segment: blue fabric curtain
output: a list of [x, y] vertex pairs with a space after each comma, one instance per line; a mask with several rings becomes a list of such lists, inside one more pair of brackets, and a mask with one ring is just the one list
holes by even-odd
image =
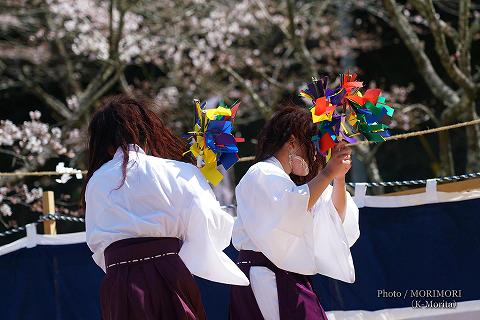
[[[321, 276], [314, 276], [314, 285], [325, 310], [375, 310], [387, 308], [409, 307], [415, 298], [409, 290], [462, 290], [459, 298], [430, 298], [437, 301], [463, 301], [480, 299], [478, 276], [480, 261], [480, 199], [474, 200], [400, 208], [362, 208], [360, 214], [361, 237], [351, 249], [356, 269], [356, 283], [348, 284]], [[0, 319], [99, 319], [99, 287], [104, 273], [93, 263], [90, 252], [85, 244], [58, 246], [40, 246], [30, 249], [24, 249], [0, 257], [0, 273], [2, 277], [0, 291]], [[229, 287], [197, 278], [209, 319], [228, 319]], [[234, 259], [238, 253], [230, 246], [226, 253]], [[400, 292], [401, 297], [387, 297]]]
[[[466, 201], [434, 204], [399, 208], [361, 208], [360, 213], [360, 238], [351, 249], [356, 271], [356, 280], [354, 284], [348, 284], [321, 276], [315, 277], [315, 285], [323, 306], [328, 310], [375, 310], [387, 308], [409, 307], [417, 297], [413, 296], [411, 290], [462, 290], [459, 298], [431, 298], [435, 301], [463, 301], [480, 299], [480, 284], [478, 275], [480, 263], [480, 199]], [[400, 292], [401, 298], [386, 297], [394, 292]]]
[[1, 301], [0, 316], [1, 320], [16, 319], [69, 319], [73, 320], [82, 319], [100, 319], [99, 304], [99, 287], [104, 273], [92, 260], [90, 251], [85, 243], [68, 245], [40, 246], [29, 249], [23, 249], [0, 257], [0, 272], [1, 276], [0, 297]]

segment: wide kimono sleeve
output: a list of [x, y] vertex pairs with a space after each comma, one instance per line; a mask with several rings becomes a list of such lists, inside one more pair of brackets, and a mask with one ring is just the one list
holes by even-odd
[[315, 262], [318, 273], [346, 282], [351, 283], [355, 282], [355, 271], [350, 249], [359, 237], [360, 234], [358, 220], [359, 214], [358, 209], [349, 193], [346, 191], [346, 204], [344, 221], [342, 222], [334, 205], [332, 199], [333, 186], [329, 185], [311, 210], [313, 217], [313, 247], [315, 258]]
[[314, 256], [305, 234], [311, 226], [312, 216], [307, 213], [308, 204], [310, 195], [308, 185], [297, 186], [284, 171], [272, 164], [260, 162], [250, 168], [239, 184], [236, 189], [237, 209], [237, 219], [241, 219], [245, 232], [258, 249], [279, 268], [289, 271], [304, 274], [316, 274]]
[[251, 168], [236, 188], [237, 206], [237, 213], [248, 236], [259, 250], [278, 267], [285, 270], [302, 274], [314, 274], [319, 273], [343, 281], [351, 283], [355, 282], [355, 273], [350, 248], [359, 236], [358, 219], [358, 210], [347, 192], [347, 212], [343, 225], [331, 199], [332, 186], [327, 187], [315, 205], [308, 211], [308, 204], [310, 195], [308, 185], [297, 186], [284, 171], [271, 164], [263, 164]]
[[180, 257], [192, 274], [212, 281], [229, 284], [240, 285], [249, 285], [249, 281], [244, 274], [228, 256], [223, 251], [230, 243], [234, 220], [228, 213], [222, 210], [210, 187], [200, 172], [196, 169], [196, 173], [191, 177], [186, 185], [187, 189], [184, 196], [189, 203], [185, 208], [182, 216], [185, 222], [185, 229], [183, 237], [183, 244], [179, 253]]

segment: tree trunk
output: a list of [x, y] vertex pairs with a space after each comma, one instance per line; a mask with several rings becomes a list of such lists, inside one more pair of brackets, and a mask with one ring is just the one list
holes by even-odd
[[444, 132], [439, 132], [438, 137], [439, 148], [440, 168], [440, 174], [444, 176], [450, 176], [455, 174], [453, 156], [451, 144], [449, 133], [448, 131], [442, 131]]
[[[382, 180], [376, 159], [374, 154], [372, 154], [372, 151], [369, 145], [364, 144], [357, 147], [357, 151], [365, 166], [368, 177], [370, 181], [378, 182], [382, 181]], [[374, 194], [380, 194], [384, 193], [384, 187], [377, 187], [372, 189]]]
[[[475, 125], [466, 127], [467, 145], [467, 162], [466, 171], [467, 173], [480, 172], [480, 125]], [[475, 109], [475, 101], [470, 102], [468, 107], [469, 113], [469, 120], [479, 119]]]

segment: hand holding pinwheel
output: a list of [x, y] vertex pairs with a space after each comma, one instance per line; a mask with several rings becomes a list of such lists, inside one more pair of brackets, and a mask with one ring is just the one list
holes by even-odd
[[325, 172], [329, 177], [334, 178], [344, 178], [347, 173], [351, 167], [351, 148], [346, 145], [345, 141], [341, 141], [333, 147], [331, 156], [325, 167]]
[[363, 86], [362, 82], [356, 80], [356, 74], [340, 74], [341, 84], [335, 89], [328, 88], [328, 77], [324, 77], [319, 80], [313, 78], [312, 82], [307, 84], [307, 89], [301, 91], [300, 95], [312, 101], [311, 113], [313, 122], [318, 125], [318, 134], [312, 138], [320, 153], [329, 158], [331, 153], [331, 149], [342, 140], [352, 143], [357, 141], [355, 137], [362, 135], [368, 140], [377, 142], [384, 141], [386, 137], [390, 136], [388, 129], [393, 115], [394, 109], [385, 104], [385, 99], [381, 94], [381, 89], [368, 89], [362, 94], [360, 90]]
[[233, 166], [238, 160], [238, 151], [237, 142], [243, 142], [245, 139], [236, 137], [232, 134], [234, 118], [241, 102], [235, 102], [229, 109], [222, 101], [219, 106], [213, 109], [206, 109], [206, 103], [201, 104], [199, 100], [195, 99], [195, 119], [193, 131], [188, 133], [191, 145], [189, 150], [197, 160], [197, 165], [205, 177], [211, 184], [216, 185], [223, 179], [223, 176], [217, 168], [217, 166], [222, 165], [227, 170]]

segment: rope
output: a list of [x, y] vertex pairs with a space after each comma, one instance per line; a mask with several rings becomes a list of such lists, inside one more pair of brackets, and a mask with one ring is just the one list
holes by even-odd
[[[395, 181], [389, 182], [379, 182], [363, 183], [368, 187], [378, 187], [401, 186], [423, 185], [427, 183], [427, 181], [425, 178], [420, 180]], [[458, 175], [443, 177], [433, 178], [438, 182], [450, 182], [462, 180], [467, 179], [480, 177], [480, 172], [475, 172], [477, 173], [472, 173], [468, 174]], [[347, 184], [353, 188], [357, 183], [353, 182], [348, 182]]]
[[[386, 141], [405, 139], [412, 137], [418, 136], [425, 135], [438, 132], [445, 131], [456, 128], [458, 128], [478, 124], [480, 124], [480, 119], [476, 119], [471, 121], [459, 123], [451, 125], [430, 129], [418, 131], [386, 137], [385, 140]], [[367, 144], [373, 144], [378, 142], [372, 141], [364, 140], [366, 141], [359, 141], [346, 145], [349, 146], [353, 146]]]
[[40, 217], [37, 221], [37, 223], [46, 221], [57, 220], [73, 222], [79, 222], [83, 223], [85, 222], [85, 218], [71, 216], [58, 214], [47, 214], [49, 215], [44, 215]]
[[[412, 137], [424, 135], [448, 130], [472, 125], [480, 124], [480, 118], [475, 120], [469, 121], [441, 127], [413, 132], [386, 137], [385, 140], [386, 141], [398, 140], [405, 139]], [[47, 171], [41, 171], [37, 172], [0, 172], [0, 177], [25, 176], [56, 176], [66, 174], [65, 172]], [[366, 144], [373, 144], [379, 142], [366, 140], [364, 141], [359, 141], [346, 145], [349, 146], [354, 146]], [[245, 157], [241, 157], [238, 162], [245, 162], [252, 161], [256, 158], [253, 156], [249, 156]], [[83, 174], [87, 174], [86, 170], [80, 172]], [[417, 181], [423, 181], [422, 179]]]
[[[39, 171], [37, 172], [0, 172], [0, 177], [24, 176], [57, 176], [65, 174], [69, 174], [70, 173], [51, 171]], [[81, 170], [82, 174], [87, 174], [86, 170], [82, 171]], [[76, 173], [72, 173], [73, 176]]]
[[244, 162], [253, 161], [255, 158], [255, 156], [246, 156], [248, 157], [243, 157], [239, 158], [238, 162]]
[[[42, 216], [36, 221], [32, 224], [36, 225], [45, 221], [58, 220], [74, 222], [79, 222], [84, 223], [85, 219], [83, 218], [70, 216], [66, 215], [56, 214], [50, 214]], [[21, 227], [17, 227], [6, 230], [0, 233], [0, 237], [4, 237], [10, 235], [21, 232], [26, 230], [26, 226], [19, 226]]]

